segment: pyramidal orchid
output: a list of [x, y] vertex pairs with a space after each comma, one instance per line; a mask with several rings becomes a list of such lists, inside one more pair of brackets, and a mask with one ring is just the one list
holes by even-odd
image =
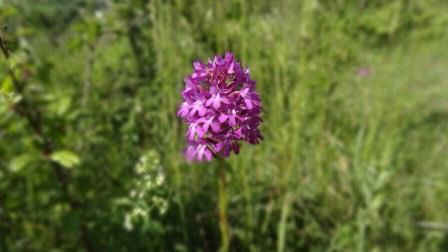
[[182, 93], [183, 101], [179, 108], [177, 115], [187, 123], [188, 127], [186, 134], [187, 146], [185, 152], [186, 159], [190, 161], [210, 161], [213, 157], [224, 158], [229, 156], [233, 152], [238, 155], [240, 142], [245, 141], [251, 144], [257, 144], [262, 138], [259, 126], [262, 121], [261, 116], [261, 105], [259, 96], [255, 90], [256, 82], [250, 78], [250, 70], [241, 66], [231, 53], [227, 53], [223, 56], [216, 56], [205, 64], [199, 61], [193, 62], [194, 72], [184, 79], [185, 87]]

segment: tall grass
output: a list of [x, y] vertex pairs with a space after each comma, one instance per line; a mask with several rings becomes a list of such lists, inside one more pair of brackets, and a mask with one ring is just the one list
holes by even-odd
[[[418, 225], [423, 221], [448, 221], [447, 200], [448, 159], [444, 152], [448, 146], [447, 110], [448, 80], [445, 70], [448, 65], [445, 43], [446, 5], [439, 3], [440, 10], [432, 7], [438, 1], [379, 1], [371, 4], [366, 1], [266, 1], [154, 0], [110, 3], [105, 22], [93, 22], [93, 15], [86, 14], [79, 23], [71, 24], [59, 38], [60, 44], [53, 49], [46, 31], [34, 36], [17, 36], [21, 43], [14, 54], [30, 53], [36, 62], [30, 63], [36, 71], [50, 69], [51, 75], [33, 77], [27, 96], [43, 107], [49, 115], [48, 131], [52, 132], [55, 144], [75, 151], [82, 161], [74, 171], [72, 190], [88, 203], [84, 214], [97, 247], [120, 251], [132, 250], [171, 251], [217, 251], [220, 242], [215, 179], [216, 164], [186, 164], [182, 156], [184, 127], [175, 115], [184, 78], [192, 70], [191, 61], [231, 51], [250, 69], [262, 99], [264, 109], [262, 131], [265, 138], [259, 146], [244, 146], [240, 155], [229, 158], [231, 169], [227, 183], [227, 216], [230, 227], [230, 251], [443, 251], [447, 249], [447, 234], [440, 230], [428, 230]], [[12, 190], [15, 177], [25, 184], [16, 193], [5, 197], [10, 204], [5, 209], [18, 214], [19, 231], [1, 242], [13, 248], [78, 247], [76, 228], [79, 213], [64, 210], [66, 206], [54, 199], [49, 203], [36, 198], [40, 191], [49, 194], [52, 189], [51, 177], [33, 171], [26, 175], [10, 172], [1, 190]], [[135, 164], [148, 150], [156, 152], [167, 177], [161, 193], [168, 204], [167, 212], [159, 214], [149, 210], [149, 216], [135, 220], [134, 227], [127, 230], [122, 226], [124, 215], [113, 203], [135, 187], [132, 181], [140, 179], [131, 171]], [[30, 145], [25, 123], [5, 128], [0, 152], [8, 161]], [[68, 215], [68, 221], [46, 217], [46, 213], [38, 211], [31, 221], [25, 215], [42, 205]], [[32, 164], [40, 173], [47, 174], [45, 160]], [[11, 147], [3, 143], [15, 141], [17, 135], [28, 141]], [[10, 125], [20, 120], [3, 117], [0, 125]], [[73, 231], [58, 242], [57, 230]], [[371, 71], [367, 77], [356, 72], [363, 67]], [[40, 230], [52, 230], [50, 236], [39, 237]], [[14, 237], [22, 237], [25, 245], [15, 244]], [[69, 103], [67, 109], [57, 114], [63, 103]], [[27, 199], [17, 200], [19, 192], [27, 195]], [[49, 229], [41, 225], [45, 220], [52, 223]], [[30, 181], [42, 175], [41, 181]], [[65, 42], [73, 44], [70, 51]]]

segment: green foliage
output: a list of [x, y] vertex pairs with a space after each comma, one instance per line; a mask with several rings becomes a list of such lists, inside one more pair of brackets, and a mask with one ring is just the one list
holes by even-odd
[[61, 164], [63, 166], [67, 168], [71, 168], [74, 166], [79, 164], [80, 162], [80, 160], [78, 156], [74, 153], [70, 151], [66, 150], [60, 150], [54, 152], [50, 155], [50, 159]]
[[0, 91], [3, 96], [5, 96], [13, 92], [13, 85], [12, 80], [10, 76], [6, 76], [1, 85]]
[[184, 129], [176, 114], [183, 77], [191, 71], [193, 61], [231, 50], [251, 71], [262, 97], [264, 109], [262, 130], [266, 139], [258, 146], [243, 146], [240, 155], [229, 158], [226, 211], [229, 225], [231, 251], [447, 251], [447, 231], [424, 229], [419, 222], [447, 222], [448, 160], [444, 152], [448, 146], [448, 114], [447, 43], [448, 5], [442, 0], [303, 0], [231, 0], [227, 1], [137, 0], [64, 0], [38, 1], [0, 0], [0, 35], [7, 43], [10, 58], [0, 60], [0, 251], [217, 251], [220, 241], [217, 202], [216, 164], [188, 164], [183, 160]]

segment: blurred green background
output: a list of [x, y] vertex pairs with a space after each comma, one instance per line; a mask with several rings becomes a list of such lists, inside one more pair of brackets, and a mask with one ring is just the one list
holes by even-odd
[[0, 0], [0, 34], [4, 51], [10, 53], [9, 61], [2, 55], [0, 64], [0, 251], [217, 251], [221, 243], [217, 210], [216, 164], [187, 164], [182, 157], [185, 126], [176, 116], [184, 77], [192, 71], [192, 61], [232, 51], [251, 71], [265, 108], [262, 130], [265, 139], [259, 146], [244, 145], [240, 155], [229, 158], [231, 168], [227, 182], [227, 209], [232, 251], [448, 251], [448, 2], [443, 0], [159, 0]]

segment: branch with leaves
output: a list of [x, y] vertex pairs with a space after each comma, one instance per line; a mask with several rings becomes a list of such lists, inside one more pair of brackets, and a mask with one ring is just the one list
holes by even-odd
[[[24, 96], [25, 83], [17, 77], [16, 73], [12, 67], [8, 67], [8, 74], [14, 89], [22, 98], [14, 107], [14, 111], [16, 111], [19, 116], [26, 120], [31, 131], [35, 136], [34, 143], [46, 158], [55, 153], [56, 153], [51, 140], [45, 133], [43, 129], [44, 125], [40, 111], [27, 100]], [[70, 192], [69, 187], [71, 179], [70, 172], [59, 162], [57, 160], [48, 158], [49, 162], [62, 189], [65, 198], [70, 207], [74, 210], [79, 210], [81, 213], [83, 207], [80, 201], [73, 196]], [[81, 220], [80, 238], [86, 251], [94, 251], [93, 244], [88, 234], [87, 226], [84, 220]], [[0, 33], [0, 48], [6, 60], [9, 60], [10, 54], [4, 37]]]

